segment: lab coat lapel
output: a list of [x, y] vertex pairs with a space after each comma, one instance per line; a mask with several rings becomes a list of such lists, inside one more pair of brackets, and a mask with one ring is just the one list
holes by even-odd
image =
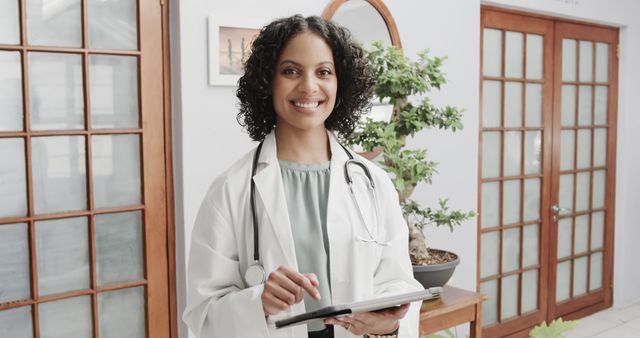
[[331, 279], [332, 299], [334, 303], [342, 303], [349, 299], [349, 291], [343, 286], [348, 284], [349, 274], [345, 272], [350, 270], [350, 260], [344, 257], [350, 257], [351, 252], [345, 252], [345, 248], [351, 247], [344, 241], [349, 241], [352, 237], [352, 229], [349, 225], [352, 217], [351, 202], [348, 198], [348, 190], [344, 173], [344, 164], [349, 158], [345, 151], [338, 142], [333, 134], [329, 132], [329, 136], [331, 151], [330, 178], [330, 185], [327, 210], [327, 229], [330, 247], [330, 273]]
[[[297, 261], [295, 255], [295, 250], [289, 217], [280, 169], [277, 159], [277, 153], [275, 135], [272, 131], [265, 139], [262, 148], [258, 163], [258, 168], [256, 174], [253, 179], [256, 185], [256, 197], [263, 203], [257, 203], [258, 219], [262, 218], [263, 213], [266, 213], [268, 217], [268, 222], [259, 222], [261, 227], [271, 226], [283, 255], [282, 260], [289, 266], [297, 269]], [[274, 241], [261, 241], [261, 254], [268, 250], [273, 254], [273, 249], [271, 246]], [[274, 262], [274, 269], [281, 262]], [[266, 268], [268, 268], [269, 262], [264, 262]]]

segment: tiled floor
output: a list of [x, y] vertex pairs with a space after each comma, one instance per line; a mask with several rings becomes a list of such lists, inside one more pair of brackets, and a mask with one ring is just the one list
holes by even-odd
[[565, 338], [585, 338], [589, 337], [602, 338], [640, 338], [640, 302], [620, 309], [615, 309], [611, 308], [581, 319], [573, 330], [565, 334]]

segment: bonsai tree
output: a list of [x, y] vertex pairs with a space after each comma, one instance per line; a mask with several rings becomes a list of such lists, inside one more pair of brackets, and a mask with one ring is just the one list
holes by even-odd
[[409, 197], [420, 182], [431, 183], [438, 163], [427, 159], [426, 149], [405, 149], [406, 139], [427, 128], [437, 128], [455, 131], [464, 128], [461, 122], [462, 110], [451, 106], [440, 108], [431, 103], [426, 95], [433, 89], [439, 89], [446, 81], [441, 68], [444, 58], [429, 56], [426, 50], [418, 53], [418, 61], [413, 61], [403, 55], [401, 51], [394, 47], [384, 47], [381, 42], [375, 42], [366, 55], [372, 67], [376, 80], [375, 93], [381, 102], [388, 99], [393, 108], [390, 121], [375, 121], [368, 119], [362, 121], [357, 132], [353, 133], [345, 142], [360, 145], [366, 152], [380, 152], [377, 163], [389, 173], [399, 196], [399, 201], [409, 228], [409, 241], [411, 261], [415, 265], [441, 263], [430, 255], [423, 232], [424, 227], [429, 224], [440, 226], [447, 225], [451, 230], [469, 218], [475, 216], [475, 212], [471, 211], [449, 210], [448, 199], [440, 199], [437, 208], [423, 207]]

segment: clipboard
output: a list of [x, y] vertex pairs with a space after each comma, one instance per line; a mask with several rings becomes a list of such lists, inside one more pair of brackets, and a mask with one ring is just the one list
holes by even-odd
[[320, 320], [329, 317], [336, 317], [343, 316], [355, 313], [370, 312], [386, 309], [417, 301], [439, 298], [442, 291], [442, 287], [434, 287], [424, 290], [389, 296], [385, 297], [339, 305], [333, 305], [280, 320], [275, 322], [276, 329], [304, 324], [316, 320]]

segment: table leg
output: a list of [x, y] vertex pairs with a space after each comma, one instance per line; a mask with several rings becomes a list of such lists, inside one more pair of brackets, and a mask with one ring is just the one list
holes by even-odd
[[470, 338], [481, 338], [482, 334], [482, 313], [481, 315], [482, 310], [481, 303], [475, 305], [475, 316], [474, 320], [470, 322]]

